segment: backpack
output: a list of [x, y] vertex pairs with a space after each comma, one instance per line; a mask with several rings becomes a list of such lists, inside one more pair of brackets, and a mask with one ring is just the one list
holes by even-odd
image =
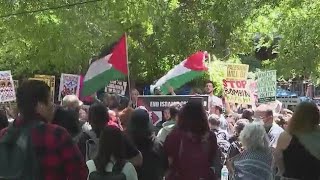
[[21, 127], [17, 127], [12, 124], [9, 127], [5, 135], [1, 138], [0, 143], [0, 180], [41, 180], [40, 175], [40, 166], [32, 143], [31, 134], [32, 129], [40, 124], [43, 124], [43, 122], [37, 122], [35, 123], [31, 123], [25, 126]]
[[86, 150], [85, 155], [86, 161], [94, 159], [98, 152], [99, 144], [99, 139], [94, 131], [91, 130], [89, 131], [84, 132], [85, 134], [89, 136], [90, 140], [89, 138], [86, 142]]
[[125, 161], [123, 162], [119, 162], [115, 163], [113, 167], [112, 172], [100, 172], [96, 170], [90, 173], [89, 176], [88, 180], [126, 180], [126, 176], [125, 175], [122, 171], [123, 168], [126, 163]]
[[[214, 172], [213, 162], [216, 151], [214, 144], [211, 140], [215, 137], [213, 133], [209, 133], [209, 137], [205, 140], [200, 142], [195, 138], [186, 137], [188, 134], [182, 135], [181, 140], [179, 146], [178, 154], [178, 158], [176, 162], [172, 162], [179, 167], [173, 172], [169, 172], [171, 178], [167, 178], [170, 179], [179, 180], [186, 176], [186, 170], [191, 168], [193, 172], [188, 172], [187, 174], [192, 174], [194, 175], [201, 171], [202, 173], [204, 168], [208, 168], [208, 169], [209, 175], [209, 179], [213, 179], [215, 175]], [[208, 180], [204, 177], [208, 174], [204, 174], [198, 179], [194, 180]], [[194, 178], [196, 177], [191, 177]]]

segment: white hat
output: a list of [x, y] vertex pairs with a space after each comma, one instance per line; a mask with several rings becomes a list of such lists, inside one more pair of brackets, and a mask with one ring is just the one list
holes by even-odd
[[62, 106], [67, 106], [74, 105], [78, 107], [82, 106], [83, 104], [83, 102], [79, 100], [79, 98], [75, 95], [67, 95], [63, 98], [62, 102]]

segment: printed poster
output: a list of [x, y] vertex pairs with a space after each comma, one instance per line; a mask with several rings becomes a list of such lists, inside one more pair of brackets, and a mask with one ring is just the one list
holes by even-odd
[[57, 100], [61, 101], [64, 97], [64, 96], [69, 95], [77, 95], [79, 98], [80, 92], [80, 77], [79, 75], [69, 74], [61, 74], [60, 84], [59, 93], [59, 99]]
[[0, 71], [0, 101], [1, 103], [14, 101], [16, 100], [16, 96], [14, 84], [11, 73], [11, 71]]
[[51, 96], [53, 100], [54, 103], [55, 91], [55, 76], [45, 75], [36, 75], [33, 77], [37, 78], [48, 79], [50, 79], [49, 87], [50, 87]]
[[144, 106], [149, 112], [150, 118], [155, 126], [158, 122], [162, 120], [162, 111], [170, 107], [171, 104], [179, 102], [183, 105], [187, 103], [190, 99], [191, 98], [197, 97], [201, 98], [202, 101], [205, 109], [208, 110], [209, 106], [208, 105], [208, 96], [206, 95], [196, 96], [186, 95], [188, 96], [176, 95], [161, 95], [159, 96], [155, 95], [152, 95], [148, 96], [138, 96], [137, 105], [137, 107], [142, 106]]
[[271, 102], [276, 100], [276, 94], [277, 84], [276, 70], [272, 70], [268, 71], [258, 72], [256, 74], [257, 79], [258, 93], [258, 102], [260, 103]]
[[223, 79], [224, 94], [228, 102], [243, 104], [252, 104], [253, 101], [251, 97], [252, 97], [251, 93], [247, 87], [247, 80], [229, 80]]
[[246, 80], [248, 75], [249, 67], [249, 65], [245, 64], [227, 64], [226, 77], [225, 79], [230, 80]]
[[111, 81], [107, 87], [106, 85], [105, 92], [117, 94], [122, 95], [124, 96], [126, 92], [127, 88], [127, 84], [128, 85], [126, 81], [122, 81], [116, 80], [118, 81]]

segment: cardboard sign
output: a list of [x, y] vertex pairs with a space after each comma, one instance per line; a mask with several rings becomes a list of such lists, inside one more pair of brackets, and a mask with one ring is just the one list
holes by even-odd
[[223, 80], [224, 92], [226, 98], [228, 102], [230, 102], [242, 104], [252, 104], [251, 94], [247, 88], [247, 81], [245, 80]]
[[173, 96], [174, 95], [167, 95], [169, 96], [163, 95], [158, 96], [154, 95], [156, 96], [138, 96], [137, 105], [138, 106], [143, 106], [149, 111], [150, 119], [152, 119], [152, 123], [155, 124], [162, 120], [162, 111], [170, 107], [170, 105], [177, 102], [182, 104], [182, 105], [186, 104], [189, 100], [197, 100], [191, 98], [200, 97], [203, 103], [205, 109], [208, 110], [208, 96], [181, 96], [177, 95]]
[[248, 75], [249, 65], [245, 64], [227, 64], [227, 68], [226, 77], [225, 79], [230, 80], [246, 80]]
[[43, 81], [45, 81], [48, 85], [50, 87], [50, 91], [52, 99], [53, 103], [54, 102], [55, 92], [55, 76], [45, 75], [35, 75], [34, 77], [39, 79], [43, 79]]
[[126, 92], [127, 86], [127, 82], [123, 81], [118, 81], [119, 80], [115, 81], [111, 81], [107, 87], [105, 88], [105, 92], [119, 94], [119, 95], [123, 95], [124, 96]]
[[271, 71], [257, 72], [256, 74], [257, 78], [258, 94], [258, 102], [260, 103], [271, 102], [276, 100], [277, 78], [276, 74], [276, 70], [269, 70]]
[[16, 101], [16, 96], [14, 84], [11, 73], [11, 71], [0, 71], [0, 101], [1, 103], [8, 102]]
[[79, 75], [69, 74], [61, 74], [60, 84], [59, 91], [59, 96], [58, 100], [60, 101], [65, 97], [63, 96], [70, 95], [75, 95], [79, 97], [80, 91], [80, 77]]

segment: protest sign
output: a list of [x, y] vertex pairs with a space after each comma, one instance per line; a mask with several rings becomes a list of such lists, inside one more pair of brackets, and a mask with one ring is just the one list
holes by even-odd
[[257, 81], [256, 81], [252, 79], [248, 79], [246, 85], [246, 90], [250, 93], [252, 104], [253, 105], [257, 103], [258, 103], [257, 85]]
[[171, 104], [176, 103], [180, 103], [183, 105], [193, 98], [200, 97], [202, 101], [205, 109], [208, 110], [208, 96], [183, 96], [177, 95], [173, 96], [173, 95], [166, 96], [166, 95], [155, 96], [151, 95], [153, 96], [138, 96], [137, 105], [138, 106], [143, 106], [149, 111], [150, 119], [152, 119], [152, 123], [155, 124], [160, 121], [162, 120], [162, 111], [170, 107]]
[[33, 77], [37, 78], [42, 79], [47, 83], [50, 88], [51, 96], [54, 103], [55, 91], [55, 76], [45, 75], [36, 75]]
[[69, 74], [61, 74], [60, 84], [59, 91], [59, 96], [58, 100], [60, 101], [62, 100], [64, 96], [69, 95], [77, 95], [79, 98], [80, 88], [80, 77], [79, 75]]
[[127, 83], [126, 81], [122, 81], [116, 80], [118, 81], [111, 81], [107, 87], [106, 85], [105, 92], [118, 94], [121, 95], [125, 95], [127, 87]]
[[11, 71], [0, 71], [0, 102], [4, 103], [5, 102], [9, 102], [14, 101], [16, 100], [16, 96], [14, 84], [11, 73]]
[[258, 102], [260, 103], [271, 102], [276, 100], [276, 78], [276, 70], [269, 70], [271, 71], [258, 72], [256, 73], [258, 90]]
[[227, 64], [227, 70], [225, 79], [228, 80], [246, 80], [248, 75], [249, 65], [245, 64]]
[[226, 98], [228, 102], [230, 102], [242, 104], [252, 104], [252, 101], [250, 93], [248, 89], [247, 88], [247, 81], [245, 80], [223, 80], [224, 92]]

